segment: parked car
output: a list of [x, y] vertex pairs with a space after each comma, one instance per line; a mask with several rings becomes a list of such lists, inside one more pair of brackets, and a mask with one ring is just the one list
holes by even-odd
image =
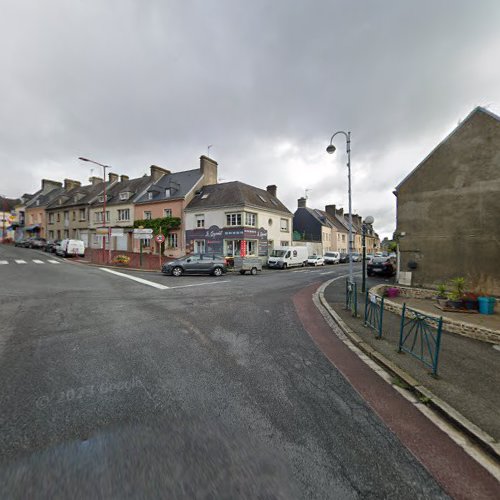
[[60, 242], [62, 240], [47, 240], [47, 241], [43, 249], [46, 252], [55, 253], [56, 249], [56, 247]]
[[312, 255], [314, 256], [309, 256], [307, 260], [308, 265], [319, 266], [324, 266], [325, 264], [325, 262], [323, 257], [318, 255]]
[[186, 255], [178, 259], [164, 263], [162, 267], [162, 273], [166, 275], [172, 275], [178, 277], [184, 274], [210, 274], [216, 276], [220, 276], [227, 272], [227, 264], [226, 260], [222, 255], [205, 253], [193, 254]]
[[372, 260], [375, 256], [376, 255], [370, 254], [366, 254], [365, 259], [368, 262]]
[[60, 256], [65, 257], [75, 256], [84, 257], [85, 249], [84, 243], [82, 240], [78, 240], [64, 239], [55, 247], [56, 249], [55, 253]]
[[324, 260], [325, 264], [338, 264], [340, 261], [340, 255], [342, 255], [338, 252], [325, 252], [324, 256]]
[[26, 243], [27, 239], [28, 238], [20, 238], [15, 241], [15, 246], [18, 247], [24, 247]]
[[43, 249], [46, 243], [46, 239], [37, 237], [36, 237], [29, 239], [29, 243], [28, 247], [32, 249]]
[[348, 254], [346, 253], [341, 253], [339, 259], [339, 263], [347, 263], [349, 261]]
[[368, 276], [380, 275], [383, 276], [393, 276], [396, 272], [396, 259], [392, 257], [374, 257], [367, 265], [367, 272]]
[[360, 262], [362, 259], [362, 255], [357, 252], [353, 252], [352, 255], [352, 261], [355, 262]]

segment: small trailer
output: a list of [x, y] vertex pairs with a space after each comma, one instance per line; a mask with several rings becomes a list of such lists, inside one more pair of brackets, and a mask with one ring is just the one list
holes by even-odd
[[234, 271], [239, 271], [240, 274], [244, 274], [248, 271], [252, 275], [256, 275], [258, 271], [262, 271], [262, 260], [258, 257], [234, 257]]

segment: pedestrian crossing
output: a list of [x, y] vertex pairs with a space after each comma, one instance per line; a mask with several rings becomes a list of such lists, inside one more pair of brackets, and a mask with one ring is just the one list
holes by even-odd
[[4, 265], [13, 264], [23, 265], [32, 263], [40, 265], [47, 264], [45, 263], [52, 264], [60, 264], [61, 262], [57, 260], [49, 259], [51, 260], [44, 260], [34, 259], [30, 260], [18, 259], [14, 259], [13, 261], [5, 260], [0, 260], [0, 265]]

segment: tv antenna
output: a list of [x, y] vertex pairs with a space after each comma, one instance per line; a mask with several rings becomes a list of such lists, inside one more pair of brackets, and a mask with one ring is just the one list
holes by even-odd
[[210, 147], [211, 149], [213, 145], [211, 144], [207, 146], [207, 157], [210, 158]]
[[305, 198], [307, 201], [308, 197], [308, 193], [312, 190], [310, 188], [306, 188], [305, 191]]

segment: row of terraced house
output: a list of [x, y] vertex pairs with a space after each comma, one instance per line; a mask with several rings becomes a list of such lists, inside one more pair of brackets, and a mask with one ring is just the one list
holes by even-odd
[[[151, 237], [138, 240], [133, 237], [134, 222], [151, 220], [169, 218], [180, 222], [167, 232], [161, 252], [167, 257], [176, 257], [191, 252], [217, 252], [229, 257], [244, 254], [266, 257], [274, 247], [303, 243], [311, 238], [319, 244], [318, 253], [331, 250], [346, 252], [348, 245], [348, 229], [347, 214], [328, 205], [325, 212], [306, 209], [312, 214], [313, 238], [304, 231], [304, 217], [305, 199], [298, 199], [299, 206], [294, 215], [278, 198], [276, 185], [270, 185], [264, 190], [238, 181], [218, 183], [218, 163], [206, 156], [201, 156], [199, 168], [174, 173], [158, 166], [151, 166], [149, 174], [131, 180], [128, 176], [109, 173], [107, 179], [91, 177], [88, 186], [66, 178], [63, 183], [44, 179], [40, 190], [32, 195], [23, 195], [15, 208], [17, 219], [11, 226], [16, 231], [15, 238], [33, 236], [54, 240], [67, 238], [82, 240], [87, 247], [96, 249], [103, 248], [123, 252], [138, 252], [141, 245], [146, 253], [158, 253], [160, 248]], [[361, 218], [353, 214], [354, 250], [361, 251]], [[367, 248], [377, 248], [379, 238], [369, 227]], [[112, 238], [104, 235], [103, 227], [112, 228]]]

